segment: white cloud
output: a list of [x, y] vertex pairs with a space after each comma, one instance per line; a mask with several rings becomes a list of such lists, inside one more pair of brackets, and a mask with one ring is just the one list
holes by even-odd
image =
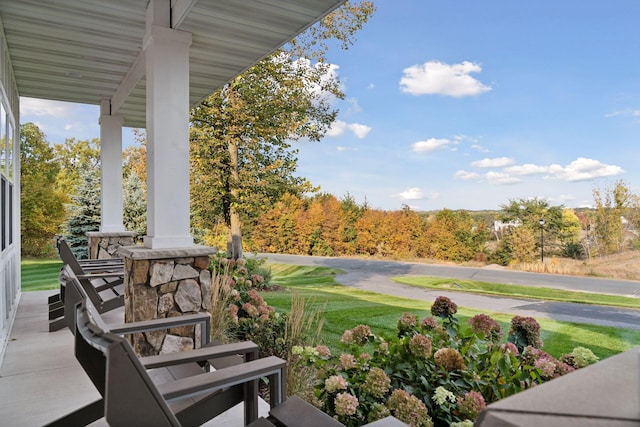
[[392, 197], [400, 199], [404, 201], [418, 200], [431, 199], [436, 199], [440, 197], [440, 193], [436, 192], [432, 192], [427, 195], [424, 191], [417, 187], [413, 187], [406, 190], [397, 194], [392, 195]]
[[332, 123], [331, 127], [327, 130], [326, 136], [335, 137], [343, 135], [347, 130], [353, 132], [356, 137], [360, 139], [364, 139], [371, 130], [371, 127], [357, 123], [353, 123], [349, 124], [341, 120], [337, 120]]
[[414, 187], [402, 192], [394, 196], [397, 197], [403, 200], [421, 200], [425, 198], [425, 194], [424, 193], [420, 188], [416, 187]]
[[443, 139], [431, 138], [425, 141], [418, 141], [412, 145], [412, 151], [417, 152], [431, 152], [436, 150], [443, 149], [450, 145], [452, 143], [447, 139]]
[[593, 179], [618, 175], [622, 174], [624, 171], [620, 166], [604, 164], [597, 160], [580, 157], [575, 160], [566, 166], [554, 165], [549, 166], [549, 174], [548, 179], [555, 179], [573, 182], [580, 181], [584, 181]]
[[480, 168], [500, 168], [508, 166], [513, 164], [514, 160], [510, 158], [506, 157], [500, 157], [496, 158], [487, 158], [477, 161], [471, 163], [472, 166]]
[[337, 146], [337, 151], [341, 152], [350, 151], [357, 151], [357, 148], [344, 146]]
[[71, 117], [75, 108], [74, 104], [65, 102], [22, 97], [20, 100], [20, 112], [21, 116], [51, 116], [57, 118], [64, 118]]
[[367, 87], [367, 89], [371, 90], [375, 88], [376, 87], [374, 83], [370, 83]]
[[348, 125], [348, 129], [352, 131], [355, 135], [357, 137], [360, 139], [364, 139], [371, 130], [371, 127], [357, 123], [353, 123]]
[[518, 165], [507, 167], [504, 170], [505, 172], [516, 175], [528, 175], [548, 173], [550, 167], [531, 164], [524, 164], [522, 165]]
[[519, 178], [515, 177], [503, 172], [489, 171], [491, 172], [486, 173], [485, 176], [489, 183], [497, 185], [504, 185], [513, 184], [517, 183], [521, 181]]
[[401, 90], [412, 95], [434, 94], [438, 94], [455, 97], [460, 97], [478, 95], [491, 90], [491, 87], [485, 85], [471, 76], [470, 73], [479, 73], [482, 69], [480, 65], [466, 61], [459, 64], [448, 64], [438, 61], [430, 61], [421, 65], [419, 64], [411, 66], [403, 70], [403, 76], [400, 81]]
[[454, 177], [456, 179], [465, 180], [469, 180], [478, 179], [481, 177], [478, 173], [461, 170], [455, 172]]
[[607, 118], [616, 117], [620, 116], [621, 117], [628, 117], [639, 118], [640, 116], [640, 110], [622, 110], [620, 111], [616, 111], [609, 113], [605, 114], [606, 119]]
[[471, 148], [481, 152], [487, 153], [490, 151], [487, 148], [477, 144], [473, 144], [472, 143]]
[[327, 130], [326, 135], [327, 136], [333, 137], [342, 135], [345, 131], [347, 124], [346, 122], [338, 120], [335, 120], [331, 125], [329, 129]]

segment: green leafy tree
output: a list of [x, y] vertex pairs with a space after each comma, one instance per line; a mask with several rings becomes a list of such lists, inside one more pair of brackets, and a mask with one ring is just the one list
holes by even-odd
[[[563, 221], [563, 214], [564, 206], [550, 206], [546, 200], [539, 198], [532, 198], [530, 199], [510, 199], [508, 204], [501, 206], [502, 210], [499, 218], [503, 221], [510, 221], [519, 222], [521, 226], [529, 229], [534, 236], [540, 234], [540, 219], [544, 219], [544, 253], [560, 253], [563, 245], [562, 234], [565, 227]], [[538, 250], [541, 242], [537, 242]]]
[[594, 242], [599, 255], [605, 255], [621, 251], [624, 247], [624, 231], [622, 218], [632, 201], [632, 194], [628, 186], [621, 179], [612, 186], [603, 189], [597, 188], [592, 189], [595, 203], [595, 211], [593, 217], [594, 224], [592, 229], [593, 233]]
[[59, 167], [54, 158], [54, 151], [48, 143], [45, 134], [33, 123], [21, 124], [20, 143], [20, 151], [21, 171], [20, 175], [21, 195], [21, 246], [22, 254], [28, 256], [40, 256], [45, 255], [52, 250], [52, 239], [58, 232], [65, 215], [62, 197], [55, 190], [55, 181], [59, 171]]
[[69, 245], [77, 258], [82, 259], [87, 258], [87, 238], [86, 233], [99, 230], [101, 219], [100, 194], [100, 179], [98, 167], [88, 167], [80, 170], [80, 182], [74, 193], [71, 197], [72, 203], [68, 205], [68, 209], [69, 215], [64, 225], [66, 237]]
[[364, 1], [358, 4], [347, 4], [327, 17], [290, 45], [277, 51], [233, 80], [193, 109], [191, 114], [192, 168], [192, 207], [198, 227], [212, 226], [216, 217], [222, 217], [227, 227], [227, 252], [236, 259], [242, 256], [242, 222], [252, 219], [286, 193], [301, 194], [311, 186], [303, 179], [292, 176], [297, 166], [296, 152], [290, 148], [290, 142], [304, 138], [313, 141], [321, 140], [338, 113], [332, 106], [332, 99], [344, 97], [332, 66], [324, 61], [329, 39], [337, 39], [344, 46], [351, 45], [355, 33], [367, 20], [373, 11], [373, 3]]

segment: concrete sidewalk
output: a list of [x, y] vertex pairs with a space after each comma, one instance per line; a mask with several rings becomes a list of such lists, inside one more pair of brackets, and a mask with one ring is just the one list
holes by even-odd
[[[76, 409], [100, 398], [99, 394], [74, 356], [73, 336], [69, 330], [65, 329], [50, 333], [48, 329], [48, 315], [47, 298], [55, 291], [37, 291], [22, 293], [16, 316], [4, 357], [0, 362], [0, 426], [5, 427], [18, 427], [41, 426], [57, 419]], [[243, 408], [240, 404], [209, 422], [205, 426], [231, 427], [243, 425]], [[102, 316], [109, 322], [122, 322], [123, 310], [115, 310]], [[266, 415], [270, 406], [261, 399], [259, 410], [261, 416]], [[102, 419], [95, 422], [90, 426], [107, 426], [106, 420]]]

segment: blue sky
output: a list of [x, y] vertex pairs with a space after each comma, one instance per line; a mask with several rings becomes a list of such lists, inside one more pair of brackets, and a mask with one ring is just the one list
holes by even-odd
[[[356, 44], [347, 51], [332, 50], [329, 59], [336, 67], [347, 97], [336, 105], [340, 110], [337, 123], [320, 143], [294, 143], [299, 150], [299, 173], [323, 190], [341, 197], [348, 193], [375, 208], [399, 209], [404, 203], [417, 210], [450, 209], [498, 209], [511, 198], [540, 197], [570, 207], [593, 205], [592, 188], [608, 186], [623, 178], [635, 193], [640, 192], [640, 48], [640, 30], [637, 25], [640, 3], [636, 0], [587, 1], [443, 0], [378, 0], [376, 14], [358, 35]], [[51, 142], [63, 142], [65, 137], [98, 138], [98, 107], [22, 99], [22, 122], [34, 121], [40, 125]], [[124, 129], [125, 142], [131, 140], [131, 131]]]

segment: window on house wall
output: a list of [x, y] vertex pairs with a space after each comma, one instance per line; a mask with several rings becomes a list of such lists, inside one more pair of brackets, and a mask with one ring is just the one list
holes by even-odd
[[[13, 157], [14, 139], [15, 141], [14, 131], [11, 121], [7, 120], [7, 136], [6, 140], [7, 150], [6, 156], [7, 160], [7, 175], [10, 183], [13, 183], [14, 179], [13, 172], [13, 166], [14, 161]], [[8, 119], [8, 116], [4, 116], [7, 118]]]
[[13, 190], [14, 186], [12, 182], [10, 182], [8, 187], [9, 191], [8, 198], [9, 204], [8, 209], [9, 225], [8, 229], [9, 233], [9, 245], [13, 244], [13, 227], [14, 217], [13, 210], [14, 206], [13, 199]]
[[6, 192], [7, 184], [7, 179], [3, 176], [1, 180], [1, 192], [0, 190], [2, 200], [1, 203], [2, 214], [1, 235], [1, 246], [2, 250], [6, 249], [7, 245], [7, 220], [8, 214], [7, 191]]
[[8, 140], [7, 135], [7, 119], [6, 112], [1, 101], [0, 103], [0, 169], [3, 175], [8, 176], [8, 172], [7, 149], [7, 145]]
[[8, 213], [8, 243], [10, 246], [13, 242], [13, 221], [14, 217], [13, 212], [13, 187], [14, 175], [13, 171], [14, 167], [13, 154], [14, 142], [15, 138], [13, 126], [9, 120], [7, 120], [7, 158], [8, 180], [7, 184], [8, 192], [8, 205], [7, 209]]

